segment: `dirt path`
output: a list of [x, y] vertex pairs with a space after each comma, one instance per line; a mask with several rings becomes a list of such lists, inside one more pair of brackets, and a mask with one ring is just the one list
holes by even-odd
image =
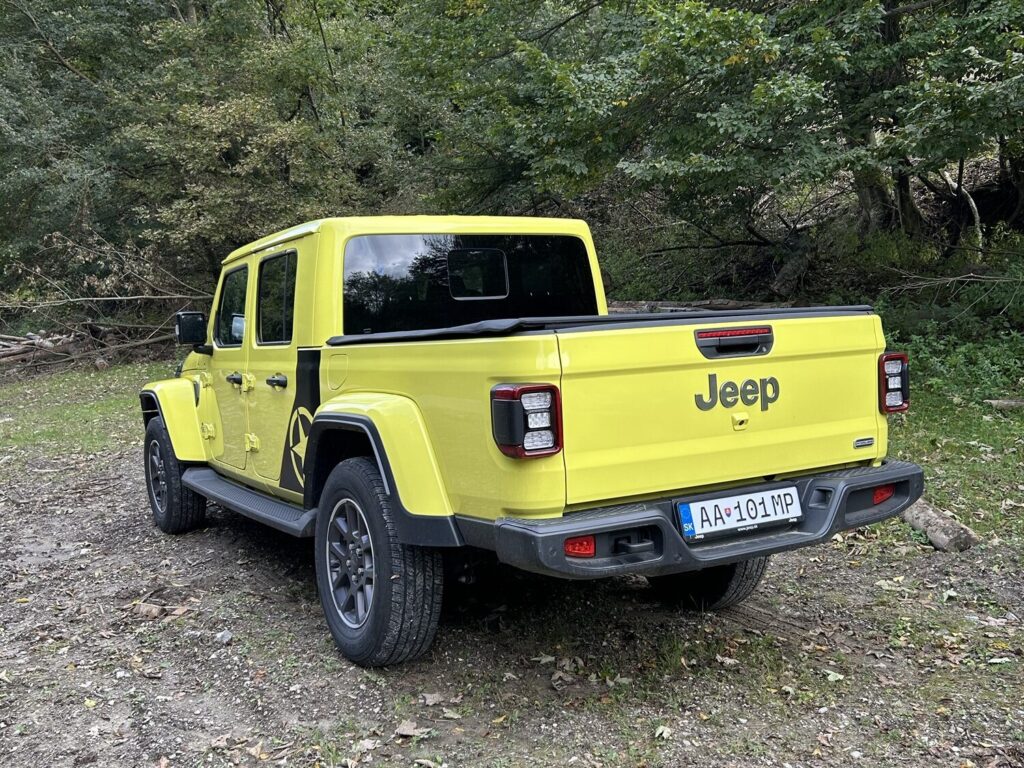
[[417, 664], [372, 673], [355, 668], [336, 653], [323, 624], [314, 587], [311, 547], [221, 510], [212, 510], [207, 528], [177, 539], [160, 534], [149, 522], [138, 455], [132, 450], [104, 458], [72, 456], [61, 462], [40, 458], [0, 487], [0, 764], [5, 766], [392, 765], [396, 766], [849, 765], [1024, 766], [1024, 664], [1021, 542], [984, 546], [958, 557], [932, 554], [895, 527], [880, 538], [859, 538], [777, 558], [762, 591], [743, 608], [707, 617], [673, 613], [652, 602], [642, 579], [576, 585], [499, 571], [472, 587], [452, 589], [433, 653]]

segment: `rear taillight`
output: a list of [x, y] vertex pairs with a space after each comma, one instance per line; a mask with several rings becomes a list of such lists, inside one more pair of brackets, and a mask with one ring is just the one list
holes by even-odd
[[547, 456], [557, 453], [561, 448], [561, 415], [559, 389], [551, 384], [502, 384], [494, 387], [491, 392], [492, 429], [496, 444], [505, 455], [516, 458], [529, 458]]
[[902, 412], [908, 410], [910, 403], [908, 356], [904, 353], [885, 353], [879, 357], [879, 407], [882, 413]]

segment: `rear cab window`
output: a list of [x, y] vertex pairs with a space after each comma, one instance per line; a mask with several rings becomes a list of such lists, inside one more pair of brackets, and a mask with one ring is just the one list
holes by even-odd
[[567, 235], [478, 235], [416, 234], [408, 235], [362, 235], [348, 240], [344, 257], [344, 333], [348, 335], [433, 329], [497, 319], [529, 317], [558, 317], [597, 314], [597, 299], [588, 255], [583, 239]]

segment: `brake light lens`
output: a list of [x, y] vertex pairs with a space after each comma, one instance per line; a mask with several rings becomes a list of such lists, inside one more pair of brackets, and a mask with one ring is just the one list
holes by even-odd
[[502, 453], [513, 458], [532, 458], [552, 455], [561, 451], [561, 415], [559, 390], [556, 386], [548, 384], [502, 384], [494, 387], [491, 392], [492, 428], [495, 441]]
[[697, 339], [709, 339], [764, 335], [773, 333], [771, 327], [748, 327], [744, 328], [735, 328], [708, 330], [701, 330], [696, 332]]
[[566, 556], [580, 558], [591, 558], [595, 557], [596, 551], [596, 540], [594, 535], [585, 535], [566, 539], [564, 543], [564, 552]]
[[885, 353], [879, 357], [879, 407], [881, 412], [886, 413], [902, 412], [908, 410], [910, 403], [909, 378], [909, 365], [908, 356], [904, 353]]
[[880, 486], [874, 488], [872, 500], [875, 506], [879, 505], [893, 497], [895, 493], [895, 485], [891, 484]]

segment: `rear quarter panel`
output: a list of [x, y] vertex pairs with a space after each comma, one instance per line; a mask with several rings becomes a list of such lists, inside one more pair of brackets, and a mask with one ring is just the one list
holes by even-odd
[[[345, 369], [333, 373], [334, 380], [345, 379], [341, 394], [331, 403], [370, 403], [382, 395], [394, 395], [414, 402], [451, 510], [455, 514], [491, 519], [503, 516], [550, 516], [562, 513], [565, 502], [564, 467], [561, 454], [530, 460], [513, 460], [501, 454], [493, 440], [490, 418], [490, 389], [500, 382], [560, 383], [558, 348], [553, 333], [518, 337], [352, 346], [345, 348], [345, 358], [326, 356], [321, 382], [323, 392], [329, 390], [334, 365]], [[387, 412], [369, 413], [385, 440], [401, 498], [411, 513], [437, 509], [421, 486], [423, 468], [416, 463], [422, 451], [419, 427], [404, 420], [389, 422]]]

